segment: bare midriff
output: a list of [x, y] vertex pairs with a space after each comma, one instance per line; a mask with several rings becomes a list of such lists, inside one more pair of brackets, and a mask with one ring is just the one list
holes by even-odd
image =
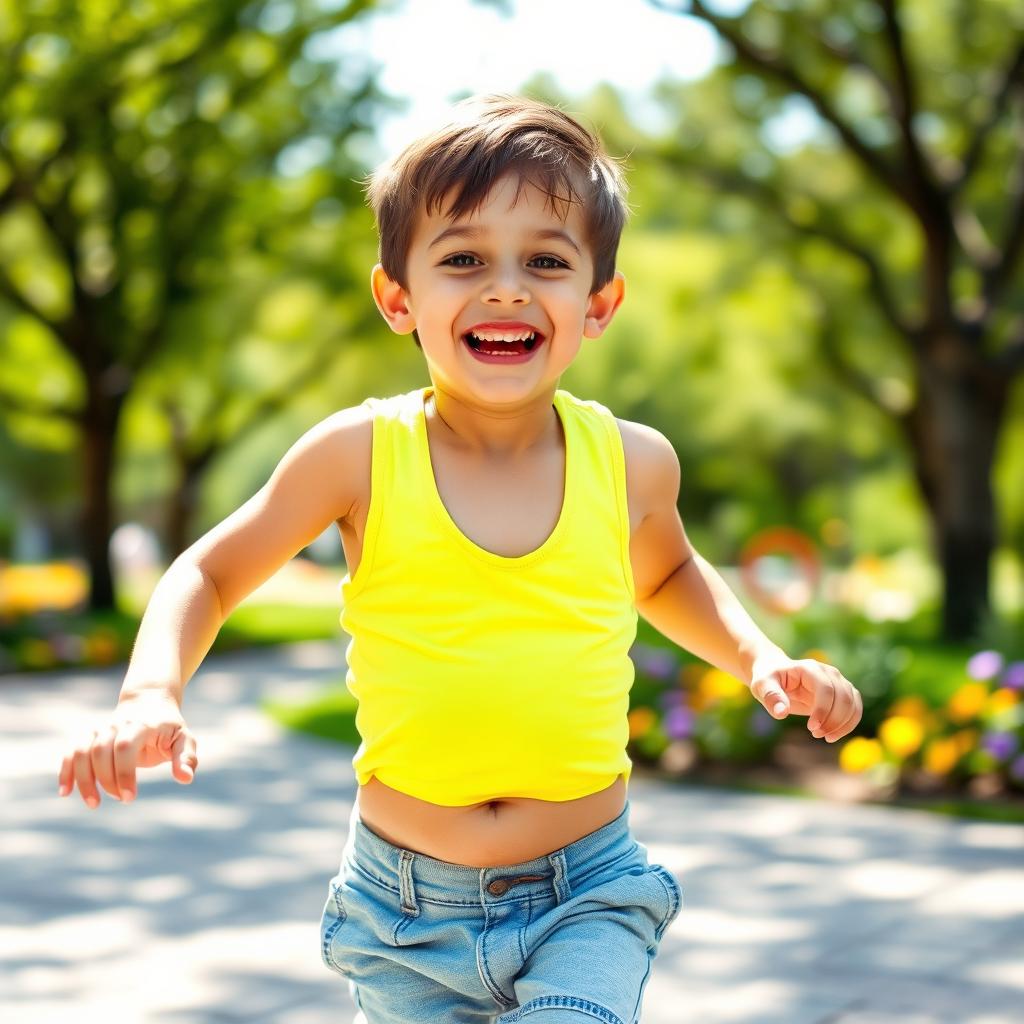
[[549, 801], [526, 798], [504, 798], [465, 806], [445, 806], [424, 801], [396, 790], [372, 777], [358, 790], [359, 818], [370, 830], [393, 845], [448, 862], [473, 867], [487, 867], [516, 864], [559, 850], [617, 818], [626, 804], [626, 783], [621, 774], [608, 788], [570, 801]]

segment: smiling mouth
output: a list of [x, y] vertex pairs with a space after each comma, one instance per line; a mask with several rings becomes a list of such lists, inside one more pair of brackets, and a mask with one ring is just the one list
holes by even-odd
[[479, 338], [470, 331], [462, 335], [463, 339], [466, 344], [475, 351], [490, 355], [513, 354], [524, 354], [533, 351], [543, 340], [543, 336], [535, 332], [525, 339], [511, 342], [491, 341]]

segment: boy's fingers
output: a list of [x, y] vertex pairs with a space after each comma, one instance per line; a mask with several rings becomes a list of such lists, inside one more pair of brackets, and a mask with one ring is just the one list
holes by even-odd
[[91, 746], [91, 743], [77, 749], [72, 756], [72, 777], [77, 784], [80, 794], [85, 802], [93, 807], [99, 805], [99, 797], [90, 756]]
[[102, 787], [115, 798], [120, 799], [120, 792], [116, 781], [114, 759], [114, 746], [117, 736], [116, 729], [112, 725], [105, 728], [102, 733], [98, 733], [90, 751], [90, 759], [96, 784]]
[[190, 783], [194, 777], [198, 763], [195, 738], [187, 728], [182, 728], [177, 735], [171, 748], [173, 773], [178, 780], [184, 783]]
[[825, 724], [831, 714], [836, 695], [835, 685], [829, 684], [819, 684], [815, 689], [813, 709], [808, 719], [807, 726], [812, 733], [825, 731]]
[[119, 727], [113, 746], [113, 756], [115, 780], [120, 797], [125, 803], [133, 799], [137, 791], [136, 774], [139, 752], [144, 742], [147, 727], [141, 723], [129, 721]]
[[754, 695], [771, 714], [776, 717], [783, 717], [789, 712], [789, 699], [784, 690], [779, 677], [775, 672], [756, 680], [753, 689]]

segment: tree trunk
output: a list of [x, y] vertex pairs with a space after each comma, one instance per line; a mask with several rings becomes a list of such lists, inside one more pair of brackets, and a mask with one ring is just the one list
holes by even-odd
[[123, 405], [123, 397], [91, 392], [85, 413], [83, 447], [83, 503], [81, 516], [83, 541], [90, 578], [89, 609], [94, 610], [112, 610], [116, 607], [114, 581], [109, 555], [109, 545], [113, 527], [113, 473], [117, 429]]
[[964, 642], [976, 637], [977, 630], [990, 608], [990, 564], [998, 535], [991, 477], [995, 452], [1008, 395], [1007, 380], [990, 371], [966, 341], [949, 335], [917, 349], [918, 401], [902, 422], [910, 442], [916, 476], [930, 515], [933, 551], [942, 571], [943, 589], [941, 636], [946, 642]]

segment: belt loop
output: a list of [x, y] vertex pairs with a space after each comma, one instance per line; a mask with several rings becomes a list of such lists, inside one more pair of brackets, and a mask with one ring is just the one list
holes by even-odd
[[402, 913], [412, 917], [418, 916], [420, 912], [416, 897], [413, 879], [412, 865], [415, 854], [411, 851], [406, 849], [399, 849], [399, 858], [400, 903]]
[[560, 905], [570, 899], [572, 894], [567, 875], [567, 869], [564, 850], [557, 850], [547, 855], [554, 872], [553, 884], [558, 904]]

